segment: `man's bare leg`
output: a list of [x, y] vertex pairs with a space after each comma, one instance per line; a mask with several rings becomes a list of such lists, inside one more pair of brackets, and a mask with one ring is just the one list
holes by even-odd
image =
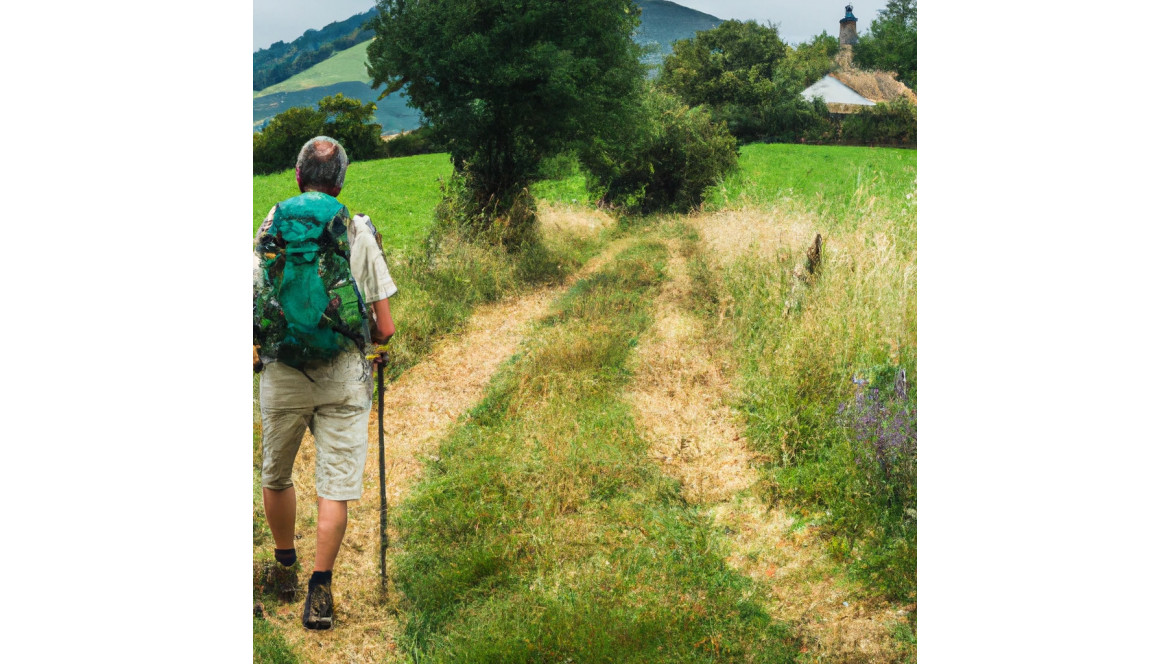
[[294, 549], [296, 505], [296, 499], [295, 488], [290, 487], [282, 490], [263, 488], [263, 502], [266, 519], [272, 533], [276, 549]]
[[318, 515], [317, 542], [314, 571], [332, 571], [347, 525], [347, 502], [318, 498]]

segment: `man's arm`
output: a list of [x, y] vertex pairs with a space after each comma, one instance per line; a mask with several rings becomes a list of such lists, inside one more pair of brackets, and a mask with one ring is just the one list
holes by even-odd
[[371, 330], [371, 334], [373, 341], [379, 344], [385, 344], [396, 331], [395, 325], [390, 312], [388, 299], [383, 299], [372, 303], [372, 310], [375, 324]]

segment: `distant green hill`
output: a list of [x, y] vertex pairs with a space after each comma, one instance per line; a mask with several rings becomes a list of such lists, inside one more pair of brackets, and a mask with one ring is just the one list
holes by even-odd
[[373, 37], [373, 31], [363, 28], [364, 24], [376, 15], [376, 9], [372, 9], [344, 20], [331, 23], [319, 30], [308, 29], [301, 36], [289, 43], [280, 41], [253, 53], [253, 90], [261, 90], [285, 80], [331, 57], [335, 54]]
[[[295, 106], [313, 106], [322, 98], [339, 92], [366, 102], [376, 100], [378, 92], [369, 88], [370, 79], [365, 67], [369, 39], [332, 55], [327, 59], [254, 93], [253, 129], [259, 131], [275, 115]], [[642, 24], [635, 36], [635, 41], [654, 50], [642, 59], [646, 63], [656, 67], [669, 52], [673, 41], [690, 38], [698, 31], [711, 29], [721, 23], [722, 19], [684, 7], [668, 0], [637, 0], [642, 9]], [[383, 133], [392, 133], [419, 126], [420, 117], [417, 111], [407, 108], [403, 97], [395, 94], [377, 102], [376, 120], [383, 125]], [[291, 44], [295, 45], [303, 39], [302, 47], [307, 48], [320, 41], [320, 34], [329, 31], [340, 32], [366, 21], [372, 15], [368, 12], [328, 26], [321, 31], [308, 31]], [[307, 38], [316, 35], [317, 42]]]
[[255, 98], [279, 92], [292, 92], [352, 81], [367, 83], [371, 80], [365, 70], [367, 50], [373, 39], [369, 39], [336, 54], [324, 61], [290, 78], [254, 93]]

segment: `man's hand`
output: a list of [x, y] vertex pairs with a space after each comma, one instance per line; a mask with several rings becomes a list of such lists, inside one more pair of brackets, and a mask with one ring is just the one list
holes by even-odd
[[367, 355], [367, 359], [371, 361], [375, 367], [389, 364], [389, 346], [384, 344], [376, 346], [371, 354]]

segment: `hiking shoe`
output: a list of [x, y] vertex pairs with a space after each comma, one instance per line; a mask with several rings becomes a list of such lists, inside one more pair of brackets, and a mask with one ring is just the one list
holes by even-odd
[[302, 621], [304, 627], [313, 630], [326, 630], [332, 628], [333, 618], [333, 601], [331, 591], [331, 581], [317, 583], [310, 583], [308, 588]]
[[294, 600], [299, 586], [298, 577], [299, 565], [286, 566], [279, 563], [272, 563], [268, 570], [265, 587], [266, 591], [275, 595], [278, 601], [288, 603]]

